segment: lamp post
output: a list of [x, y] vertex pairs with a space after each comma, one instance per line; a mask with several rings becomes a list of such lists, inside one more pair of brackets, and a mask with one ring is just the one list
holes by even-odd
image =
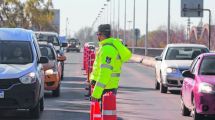
[[117, 33], [117, 37], [120, 38], [120, 0], [118, 0], [118, 22]]
[[133, 10], [134, 8], [133, 13], [133, 34], [132, 47], [132, 52], [134, 55], [135, 50], [134, 47], [134, 43], [136, 38], [135, 31], [135, 26], [136, 12], [136, 0], [134, 0], [134, 5]]
[[125, 11], [124, 20], [124, 38], [123, 41], [125, 45], [126, 43], [126, 28], [127, 14], [127, 1], [125, 0], [125, 9], [124, 13]]
[[146, 29], [145, 42], [145, 56], [146, 56], [148, 52], [147, 50], [148, 44], [147, 46], [148, 42], [147, 44], [148, 40], [148, 14], [149, 10], [148, 12], [149, 8], [148, 10], [149, 3], [148, 2], [150, 1], [147, 0], [146, 3], [147, 1], [146, 6]]
[[170, 9], [171, 4], [170, 6], [171, 2], [172, 1], [168, 0], [168, 24], [167, 37], [167, 44], [169, 44], [170, 40], [170, 21], [171, 23], [170, 18], [171, 20], [170, 15], [170, 11], [171, 7]]

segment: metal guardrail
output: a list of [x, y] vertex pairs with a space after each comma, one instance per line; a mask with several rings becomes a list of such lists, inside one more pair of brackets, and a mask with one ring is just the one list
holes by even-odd
[[[147, 48], [148, 52], [147, 56], [153, 57], [158, 56], [160, 56], [163, 50], [163, 48]], [[135, 49], [134, 54], [142, 55], [145, 55], [145, 48], [143, 47], [134, 47], [134, 51]], [[130, 50], [132, 50], [132, 47], [129, 47]]]

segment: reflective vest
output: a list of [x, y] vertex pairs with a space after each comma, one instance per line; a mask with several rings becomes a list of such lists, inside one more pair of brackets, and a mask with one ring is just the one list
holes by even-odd
[[118, 87], [121, 70], [121, 67], [123, 63], [129, 60], [131, 56], [131, 52], [118, 40], [113, 38], [109, 38], [104, 40], [99, 43], [100, 48], [98, 52], [96, 54], [96, 58], [93, 66], [93, 70], [90, 77], [91, 80], [95, 80], [96, 82], [96, 84], [93, 91], [92, 97], [99, 99], [100, 99], [104, 89], [117, 89]]

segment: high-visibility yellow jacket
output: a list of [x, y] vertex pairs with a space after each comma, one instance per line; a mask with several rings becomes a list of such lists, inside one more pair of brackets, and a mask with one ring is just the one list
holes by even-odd
[[130, 59], [131, 55], [131, 53], [129, 49], [123, 45], [121, 41], [117, 39], [111, 38], [109, 38], [104, 40], [99, 43], [100, 48], [98, 52], [96, 54], [96, 58], [93, 66], [93, 70], [90, 77], [91, 80], [95, 80], [96, 82], [92, 95], [92, 97], [99, 99], [100, 99], [104, 89], [117, 89], [118, 87], [122, 64]]

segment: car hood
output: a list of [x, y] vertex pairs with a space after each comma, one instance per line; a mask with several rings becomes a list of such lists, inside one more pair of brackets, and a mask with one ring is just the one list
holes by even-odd
[[43, 64], [44, 71], [45, 70], [51, 69], [55, 67], [55, 60], [49, 60], [49, 62], [45, 64]]
[[166, 67], [180, 68], [188, 69], [190, 66], [192, 62], [192, 60], [166, 60], [162, 62], [163, 65], [161, 66], [168, 68]]
[[214, 85], [215, 85], [215, 75], [200, 75], [196, 78], [198, 79], [202, 82], [208, 83]]
[[1, 77], [0, 76], [1, 79], [10, 78], [18, 78], [28, 73], [33, 71], [33, 63], [29, 63], [31, 64], [22, 65], [12, 64], [0, 64], [0, 75]]

